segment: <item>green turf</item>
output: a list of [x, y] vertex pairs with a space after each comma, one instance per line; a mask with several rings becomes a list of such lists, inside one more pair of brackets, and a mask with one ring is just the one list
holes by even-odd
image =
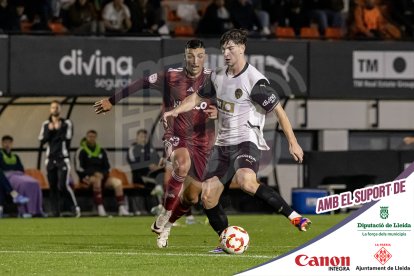
[[205, 217], [197, 217], [198, 224], [173, 227], [168, 249], [158, 249], [155, 242], [156, 236], [150, 232], [149, 227], [153, 220], [153, 217], [113, 218], [92, 218], [4, 219], [0, 220], [0, 275], [142, 275], [231, 275], [267, 261], [300, 245], [316, 236], [340, 221], [344, 219], [344, 215], [324, 216], [310, 216], [314, 226], [307, 232], [300, 232], [283, 217], [274, 215], [244, 215], [228, 217], [230, 224], [243, 226], [250, 234], [250, 247], [244, 255], [216, 255], [207, 253], [217, 245], [218, 239], [208, 224], [204, 226]]

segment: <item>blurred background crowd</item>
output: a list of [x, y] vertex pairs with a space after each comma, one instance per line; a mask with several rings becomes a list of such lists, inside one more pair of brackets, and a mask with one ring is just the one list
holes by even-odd
[[60, 33], [83, 35], [136, 35], [218, 36], [228, 29], [235, 27], [249, 30], [252, 36], [277, 37], [328, 38], [332, 36], [343, 39], [412, 39], [414, 22], [414, 0], [266, 0], [189, 0], [185, 1], [167, 0], [0, 0], [0, 33]]

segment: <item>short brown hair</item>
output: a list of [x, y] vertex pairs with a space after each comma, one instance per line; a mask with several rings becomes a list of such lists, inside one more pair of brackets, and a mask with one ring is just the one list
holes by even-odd
[[239, 44], [246, 45], [247, 41], [247, 34], [248, 34], [247, 30], [243, 29], [231, 29], [223, 34], [221, 37], [220, 42], [220, 47], [221, 47], [230, 41], [232, 41], [236, 44], [241, 45]]
[[14, 140], [12, 136], [8, 135], [4, 135], [2, 138], [2, 141], [8, 141], [6, 140], [13, 142], [13, 140]]
[[147, 130], [143, 129], [139, 129], [136, 134], [139, 135], [141, 133], [148, 134]]
[[87, 134], [92, 133], [96, 135], [97, 135], [97, 131], [92, 129], [90, 130], [89, 131], [88, 129]]

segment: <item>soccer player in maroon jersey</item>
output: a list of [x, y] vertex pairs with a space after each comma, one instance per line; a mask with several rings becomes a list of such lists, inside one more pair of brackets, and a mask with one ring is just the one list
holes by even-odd
[[[193, 204], [197, 203], [201, 190], [201, 182], [207, 160], [215, 138], [215, 127], [213, 119], [217, 117], [217, 110], [214, 106], [214, 100], [206, 99], [189, 112], [181, 114], [177, 117], [164, 121], [164, 127], [165, 131], [163, 139], [167, 158], [171, 161], [172, 171], [164, 197], [164, 210], [157, 218], [151, 227], [152, 231], [158, 234], [157, 244], [159, 248], [168, 247], [168, 238], [173, 221], [174, 222], [188, 211]], [[142, 89], [149, 88], [156, 89], [163, 92], [163, 112], [170, 111], [180, 104], [185, 98], [204, 87], [210, 80], [210, 70], [203, 68], [206, 55], [203, 42], [199, 40], [191, 40], [186, 43], [184, 56], [185, 68], [171, 68], [166, 71], [153, 74], [141, 80], [135, 81], [128, 87], [119, 91], [109, 98], [98, 101], [94, 104], [96, 114], [104, 113], [111, 110], [112, 106], [122, 99]], [[180, 193], [185, 180], [185, 187], [180, 195]]]

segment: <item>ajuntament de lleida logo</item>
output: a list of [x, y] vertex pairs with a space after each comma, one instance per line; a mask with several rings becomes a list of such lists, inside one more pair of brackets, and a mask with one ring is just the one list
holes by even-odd
[[390, 207], [386, 206], [380, 206], [380, 217], [383, 219], [387, 219], [389, 215], [388, 208]]

